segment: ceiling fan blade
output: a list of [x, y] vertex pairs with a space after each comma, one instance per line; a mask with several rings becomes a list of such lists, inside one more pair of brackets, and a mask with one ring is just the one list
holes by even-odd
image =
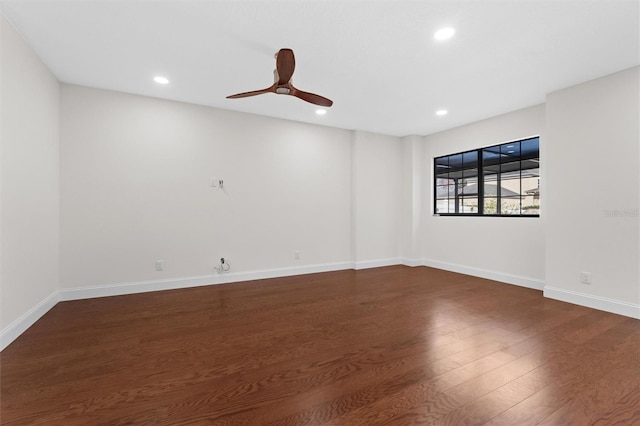
[[294, 54], [292, 50], [287, 48], [283, 48], [277, 53], [276, 58], [276, 69], [278, 78], [277, 83], [279, 85], [283, 85], [289, 82], [294, 72], [295, 68], [295, 59]]
[[228, 99], [235, 99], [242, 98], [259, 95], [261, 94], [275, 92], [276, 84], [264, 89], [254, 91], [244, 92], [232, 95], [225, 97]]
[[329, 99], [316, 94], [302, 91], [295, 88], [291, 83], [291, 78], [295, 69], [295, 57], [292, 49], [286, 48], [281, 48], [276, 55], [276, 68], [274, 71], [274, 84], [267, 88], [255, 91], [245, 92], [227, 96], [228, 99], [234, 99], [254, 96], [266, 93], [274, 93], [294, 96], [307, 102], [324, 107], [331, 107], [334, 102]]
[[321, 106], [327, 107], [331, 107], [334, 102], [329, 99], [316, 94], [302, 91], [297, 89], [291, 85], [290, 86], [291, 91], [289, 94], [310, 103]]

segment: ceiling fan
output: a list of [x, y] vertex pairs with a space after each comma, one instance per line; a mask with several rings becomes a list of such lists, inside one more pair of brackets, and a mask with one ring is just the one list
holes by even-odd
[[245, 92], [227, 96], [227, 99], [234, 99], [254, 96], [266, 93], [274, 93], [294, 96], [307, 102], [321, 106], [328, 107], [332, 106], [333, 102], [331, 100], [316, 94], [302, 91], [296, 88], [292, 85], [291, 80], [295, 67], [295, 59], [293, 51], [287, 48], [282, 48], [276, 54], [276, 68], [274, 71], [274, 84], [267, 88], [255, 91]]

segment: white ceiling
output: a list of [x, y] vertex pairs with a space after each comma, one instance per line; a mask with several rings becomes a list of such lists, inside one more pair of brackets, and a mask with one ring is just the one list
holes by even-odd
[[[397, 136], [428, 134], [544, 102], [547, 93], [640, 64], [640, 2], [615, 0], [585, 1], [468, 0], [464, 1], [272, 1], [75, 1], [0, 1], [2, 10], [59, 81], [349, 129], [356, 129]], [[324, 117], [315, 115], [316, 106], [291, 97], [272, 94], [233, 100], [224, 99], [228, 94], [264, 88], [273, 83], [274, 53], [282, 47], [292, 48], [296, 54], [295, 87], [331, 98], [335, 103]], [[450, 41], [437, 42], [432, 33], [444, 26], [454, 26], [457, 32]], [[160, 86], [151, 79], [158, 73], [170, 78], [168, 86]], [[445, 107], [450, 113], [438, 118], [434, 111]]]

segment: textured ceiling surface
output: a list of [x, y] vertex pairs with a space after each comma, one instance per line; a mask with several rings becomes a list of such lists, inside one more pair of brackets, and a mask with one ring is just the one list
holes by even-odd
[[[428, 134], [544, 102], [545, 94], [640, 64], [640, 10], [638, 1], [603, 0], [599, 1], [471, 1], [303, 1], [84, 1], [0, 1], [3, 13], [61, 82], [95, 87], [347, 129], [355, 129], [397, 136]], [[297, 58], [293, 82], [299, 89], [316, 93], [335, 101], [324, 117], [315, 114], [316, 107], [293, 97], [270, 94], [235, 100], [225, 99], [228, 94], [265, 88], [273, 83], [274, 53], [284, 47], [292, 48]], [[448, 25], [457, 29], [452, 40], [435, 41], [433, 32]], [[164, 87], [153, 82], [154, 75], [165, 75], [171, 82]], [[434, 113], [443, 108], [450, 112], [440, 118]]]

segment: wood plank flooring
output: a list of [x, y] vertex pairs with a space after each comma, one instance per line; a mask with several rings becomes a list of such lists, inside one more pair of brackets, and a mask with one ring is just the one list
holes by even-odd
[[186, 289], [60, 303], [0, 354], [1, 425], [354, 425], [640, 425], [640, 321], [543, 298], [541, 292], [430, 268], [397, 266], [357, 271], [343, 271]]

